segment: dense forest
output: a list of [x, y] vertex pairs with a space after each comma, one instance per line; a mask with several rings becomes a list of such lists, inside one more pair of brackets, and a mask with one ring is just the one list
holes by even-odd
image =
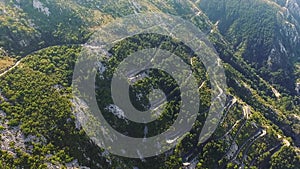
[[[296, 0], [256, 0], [252, 2], [236, 0], [206, 0], [196, 1], [192, 0], [182, 1], [169, 0], [165, 1], [156, 0], [126, 1], [122, 0], [106, 1], [71, 0], [67, 1], [55, 0], [33, 0], [28, 2], [20, 0], [5, 0], [0, 2], [0, 141], [0, 168], [131, 168], [135, 169], [154, 168], [168, 169], [179, 168], [187, 168], [212, 169], [216, 168], [287, 169], [299, 169], [300, 163], [300, 48], [300, 2]], [[96, 79], [96, 96], [98, 105], [105, 118], [114, 129], [130, 137], [143, 138], [145, 134], [145, 125], [130, 121], [113, 112], [109, 107], [114, 104], [111, 95], [111, 80], [117, 66], [128, 56], [142, 49], [157, 48], [170, 51], [180, 57], [192, 69], [192, 74], [197, 80], [200, 103], [197, 119], [192, 128], [176, 146], [167, 152], [154, 157], [133, 159], [117, 156], [98, 146], [88, 135], [81, 125], [79, 119], [80, 106], [73, 95], [72, 82], [74, 67], [90, 37], [102, 26], [118, 18], [133, 14], [146, 12], [159, 12], [178, 16], [190, 22], [205, 34], [221, 59], [227, 77], [226, 103], [222, 119], [213, 135], [205, 143], [198, 144], [198, 139], [211, 104], [211, 85], [206, 68], [189, 47], [172, 37], [158, 34], [140, 34], [117, 41], [110, 49], [110, 57], [100, 62], [104, 70], [99, 69]], [[160, 89], [166, 96], [166, 104], [160, 116], [156, 121], [146, 124], [148, 137], [154, 136], [166, 130], [173, 124], [179, 113], [181, 99], [179, 87], [174, 78], [164, 71], [151, 69], [141, 73], [147, 76], [132, 84], [129, 91], [131, 104], [139, 110], [147, 110], [151, 105], [148, 96], [153, 89]]]

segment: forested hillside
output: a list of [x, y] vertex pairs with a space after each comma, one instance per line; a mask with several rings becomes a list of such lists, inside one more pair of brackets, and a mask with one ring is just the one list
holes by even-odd
[[[0, 143], [0, 168], [131, 168], [135, 169], [154, 168], [168, 169], [189, 167], [212, 169], [216, 168], [299, 169], [300, 163], [300, 14], [300, 0], [188, 0], [184, 1], [170, 0], [128, 0], [103, 1], [85, 0], [1, 0], [0, 5]], [[152, 88], [161, 88], [167, 96], [166, 107], [157, 121], [146, 125], [127, 121], [117, 113], [111, 97], [110, 84], [115, 67], [127, 56], [139, 50], [149, 48], [161, 48], [179, 55], [192, 69], [197, 82], [200, 95], [200, 104], [197, 119], [192, 129], [178, 145], [166, 153], [149, 158], [131, 159], [114, 155], [96, 145], [82, 127], [79, 121], [82, 106], [72, 94], [72, 79], [75, 64], [89, 38], [102, 26], [120, 17], [147, 12], [160, 12], [177, 16], [189, 21], [205, 34], [219, 55], [226, 74], [228, 88], [225, 92], [227, 97], [223, 117], [216, 131], [206, 142], [198, 144], [198, 138], [207, 116], [207, 111], [211, 105], [211, 85], [205, 67], [183, 43], [169, 37], [157, 34], [142, 34], [123, 39], [111, 48], [109, 58], [98, 63], [103, 66], [96, 79], [96, 94], [99, 107], [107, 120], [119, 132], [132, 137], [155, 136], [171, 126], [179, 112], [180, 92], [173, 78], [165, 72], [152, 70], [147, 73], [147, 77], [134, 83], [131, 87], [131, 102], [138, 109], [149, 109], [149, 100], [145, 97], [137, 97], [138, 92], [148, 96]]]
[[256, 69], [258, 69], [257, 73], [272, 84], [277, 84], [280, 89], [283, 87], [293, 93], [295, 92], [295, 64], [299, 62], [299, 29], [299, 13], [292, 5], [297, 6], [297, 2], [293, 2], [289, 1], [285, 2], [277, 3], [270, 1], [262, 1], [258, 0], [252, 1], [218, 1], [203, 0], [199, 5], [214, 23], [218, 22], [218, 27], [221, 32], [231, 44], [235, 53], [243, 58]]

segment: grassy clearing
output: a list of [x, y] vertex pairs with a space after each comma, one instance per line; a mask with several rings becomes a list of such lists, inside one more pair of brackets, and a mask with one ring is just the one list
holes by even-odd
[[4, 72], [6, 70], [10, 67], [14, 65], [15, 61], [15, 59], [8, 57], [0, 57], [0, 73]]

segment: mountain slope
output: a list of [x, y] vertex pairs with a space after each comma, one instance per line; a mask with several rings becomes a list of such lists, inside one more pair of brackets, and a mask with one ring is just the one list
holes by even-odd
[[300, 29], [299, 20], [299, 13], [297, 9], [299, 5], [297, 1], [286, 1], [284, 4], [282, 0], [279, 4], [270, 0], [240, 1], [235, 0], [225, 1], [226, 0], [216, 1], [202, 0], [199, 4], [200, 6], [213, 22], [218, 22], [218, 27], [222, 33], [230, 43], [236, 53], [245, 59], [248, 63], [253, 65], [253, 66], [261, 76], [272, 84], [277, 84], [280, 90], [287, 89], [290, 93], [295, 93], [295, 86], [296, 82], [295, 71], [295, 65], [299, 60], [300, 53], [299, 48], [300, 44], [299, 33]]
[[[28, 168], [74, 167], [107, 168], [181, 168], [187, 162], [197, 168], [235, 168], [239, 167], [266, 168], [299, 167], [300, 123], [299, 97], [295, 95], [296, 67], [299, 57], [299, 45], [298, 22], [300, 17], [296, 0], [284, 1], [256, 0], [254, 4], [247, 1], [230, 0], [174, 1], [147, 0], [137, 1], [82, 1], [76, 0], [62, 1], [58, 0], [32, 1], [9, 1], [1, 2], [0, 46], [7, 57], [22, 59], [17, 66], [0, 76], [0, 119], [1, 140], [0, 165], [9, 168], [21, 167]], [[228, 99], [222, 122], [212, 137], [205, 143], [198, 145], [197, 139], [205, 118], [205, 112], [199, 116], [195, 125], [185, 139], [171, 151], [153, 158], [141, 159], [130, 159], [112, 155], [96, 146], [87, 136], [76, 118], [81, 105], [72, 96], [71, 88], [73, 67], [84, 43], [95, 29], [115, 18], [146, 11], [162, 12], [180, 16], [196, 25], [202, 32], [206, 33], [222, 59], [227, 78], [228, 89], [227, 93]], [[142, 35], [133, 39], [127, 39], [119, 43], [119, 47], [112, 49], [113, 56], [107, 64], [113, 64], [123, 55], [136, 48], [137, 44], [148, 46], [156, 43], [157, 37], [149, 35]], [[205, 69], [199, 66], [198, 76], [201, 80], [202, 110], [206, 110], [209, 105], [209, 81], [205, 78]], [[128, 127], [134, 135], [144, 134], [144, 128], [134, 124], [132, 129], [122, 121], [115, 124], [121, 133]], [[98, 94], [105, 102], [109, 102], [108, 90], [102, 88]], [[162, 126], [154, 125], [155, 133], [168, 127], [170, 120]], [[113, 123], [119, 120], [111, 114], [107, 117]], [[172, 117], [173, 110], [165, 111], [166, 117]], [[165, 42], [171, 46], [177, 43], [170, 39]], [[147, 86], [144, 81], [140, 81], [139, 86]], [[149, 134], [153, 134], [150, 127]], [[108, 69], [107, 74], [112, 73]]]

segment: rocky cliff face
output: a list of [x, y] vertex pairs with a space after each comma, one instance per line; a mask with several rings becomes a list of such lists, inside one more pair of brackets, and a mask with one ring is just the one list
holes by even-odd
[[[286, 0], [285, 2], [284, 0], [282, 6], [285, 10], [285, 20], [287, 20], [285, 26], [285, 32], [289, 32], [287, 37], [290, 37], [290, 41], [289, 46], [290, 44], [293, 48], [292, 51], [296, 51], [296, 52], [291, 54], [292, 58], [292, 62], [295, 63], [296, 67], [295, 65], [296, 72], [299, 72], [299, 66], [297, 66], [300, 62], [299, 47], [300, 49], [299, 42], [299, 36], [300, 26], [299, 28], [300, 20], [300, 1], [298, 0]], [[299, 74], [296, 74], [296, 79], [298, 79], [299, 81], [300, 77]], [[300, 88], [299, 87], [299, 83], [296, 84], [296, 89]], [[298, 90], [296, 90], [298, 94], [299, 94]], [[290, 26], [287, 25], [289, 24]]]

